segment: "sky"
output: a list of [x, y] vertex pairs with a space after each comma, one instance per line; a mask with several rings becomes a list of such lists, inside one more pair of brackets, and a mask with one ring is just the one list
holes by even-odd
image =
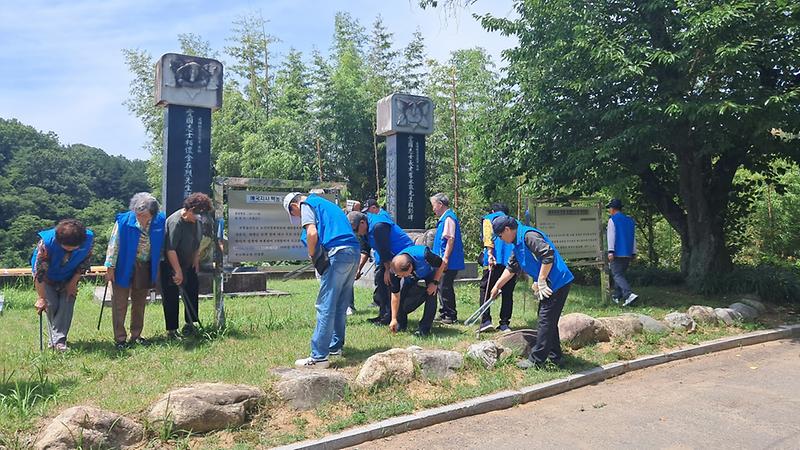
[[4, 67], [0, 93], [0, 118], [15, 118], [42, 131], [56, 133], [63, 145], [80, 143], [100, 148], [111, 154], [143, 159], [149, 157], [143, 148], [146, 138], [143, 126], [122, 104], [127, 97], [131, 78], [120, 49], [135, 48], [146, 50], [155, 57], [178, 50], [177, 35], [181, 33], [199, 34], [221, 52], [231, 34], [232, 22], [243, 15], [260, 12], [267, 22], [267, 33], [282, 40], [275, 47], [279, 59], [292, 47], [308, 56], [315, 47], [326, 53], [332, 40], [334, 17], [337, 11], [347, 11], [368, 29], [379, 13], [394, 36], [396, 47], [403, 47], [417, 28], [424, 34], [427, 56], [442, 60], [453, 50], [478, 46], [487, 50], [502, 67], [501, 50], [515, 46], [516, 40], [483, 30], [471, 14], [487, 12], [500, 17], [513, 17], [512, 0], [480, 0], [468, 9], [449, 16], [440, 10], [421, 10], [415, 0], [123, 0], [4, 0], [0, 12], [0, 67]]

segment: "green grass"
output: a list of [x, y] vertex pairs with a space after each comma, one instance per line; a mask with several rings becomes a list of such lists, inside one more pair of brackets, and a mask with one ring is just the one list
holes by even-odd
[[[38, 321], [32, 306], [36, 297], [31, 288], [5, 288], [6, 310], [0, 321], [0, 444], [14, 449], [36, 431], [42, 417], [51, 417], [69, 406], [88, 403], [133, 417], [143, 422], [148, 406], [171, 388], [199, 381], [241, 383], [259, 386], [270, 392], [276, 378], [269, 369], [292, 365], [295, 359], [309, 355], [309, 338], [314, 325], [314, 302], [319, 284], [313, 279], [287, 282], [272, 282], [271, 287], [288, 291], [291, 295], [283, 297], [225, 299], [229, 328], [206, 339], [192, 339], [177, 343], [165, 342], [162, 308], [157, 304], [147, 306], [144, 337], [151, 339], [154, 345], [117, 352], [113, 345], [110, 310], [105, 311], [102, 328], [95, 330], [100, 306], [92, 300], [92, 285], [82, 284], [69, 337], [71, 350], [67, 355], [38, 351]], [[451, 380], [418, 380], [406, 386], [389, 386], [373, 392], [351, 392], [342, 402], [301, 413], [291, 412], [271, 395], [262, 412], [244, 429], [191, 438], [200, 448], [269, 446], [327, 434], [358, 425], [506, 389], [546, 381], [599, 364], [655, 353], [673, 347], [741, 332], [741, 328], [701, 327], [697, 334], [641, 335], [628, 342], [613, 342], [568, 352], [568, 367], [563, 370], [521, 372], [510, 360], [491, 371], [469, 363]], [[463, 350], [477, 339], [473, 328], [458, 326], [434, 328], [435, 338], [416, 338], [407, 333], [394, 335], [365, 321], [377, 311], [366, 306], [371, 302], [371, 291], [356, 289], [357, 313], [349, 319], [344, 358], [333, 359], [335, 366], [353, 374], [368, 356], [391, 348], [420, 345], [424, 347]], [[694, 303], [720, 307], [731, 302], [727, 298], [699, 298], [680, 289], [640, 289], [644, 305], [634, 310], [660, 319], [671, 310], [683, 310]], [[622, 312], [621, 307], [600, 301], [599, 289], [575, 286], [570, 293], [564, 313], [582, 312], [595, 317], [616, 315]], [[512, 327], [536, 327], [536, 303], [522, 285], [518, 286]], [[462, 320], [477, 308], [477, 284], [457, 285], [459, 312]], [[159, 428], [156, 423], [148, 432], [155, 445], [167, 440], [170, 447], [183, 447], [190, 439]], [[201, 318], [207, 325], [213, 322], [213, 302], [201, 301]], [[421, 310], [414, 313], [409, 329], [414, 330]], [[748, 330], [764, 325], [749, 325]]]

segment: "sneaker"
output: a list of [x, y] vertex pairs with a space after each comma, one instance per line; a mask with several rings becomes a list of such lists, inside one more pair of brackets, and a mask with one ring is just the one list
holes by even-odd
[[523, 370], [531, 369], [535, 369], [539, 370], [544, 368], [543, 364], [533, 362], [528, 358], [526, 358], [517, 363], [517, 367]]
[[150, 342], [144, 338], [140, 337], [133, 339], [129, 340], [131, 345], [150, 346]]
[[457, 321], [457, 319], [456, 318], [444, 317], [441, 319], [441, 323], [447, 325], [451, 325], [456, 323]]
[[377, 317], [369, 319], [366, 321], [377, 326], [384, 326], [389, 325], [390, 321], [390, 319], [381, 317]]
[[331, 351], [329, 352], [329, 356], [342, 356], [343, 353], [341, 347], [340, 349]]
[[58, 343], [56, 343], [53, 348], [57, 351], [63, 353], [69, 351], [69, 349], [66, 343], [60, 342]]
[[120, 342], [116, 342], [115, 344], [115, 348], [119, 351], [123, 351], [127, 349], [128, 348], [128, 344], [126, 342], [122, 341]]
[[349, 307], [348, 307], [346, 311], [346, 315], [349, 316], [353, 315], [355, 310], [353, 308]]
[[196, 333], [196, 329], [193, 324], [187, 324], [182, 327], [181, 333], [185, 338], [185, 336], [189, 336]]
[[509, 325], [505, 324], [501, 324], [497, 329], [499, 332], [503, 333], [507, 333], [512, 331], [512, 330]]
[[427, 331], [419, 329], [413, 333], [414, 337], [424, 338], [425, 337], [430, 337], [431, 335], [431, 331]]
[[327, 358], [321, 360], [317, 360], [311, 357], [300, 359], [295, 361], [295, 367], [299, 368], [308, 369], [324, 369], [329, 367], [330, 363]]
[[490, 331], [494, 331], [494, 328], [491, 321], [485, 321], [483, 322], [482, 322], [478, 330], [479, 333], [484, 332]]
[[167, 340], [179, 342], [182, 341], [182, 337], [180, 335], [177, 331], [178, 330], [172, 330], [167, 332], [167, 337], [166, 335]]
[[619, 304], [620, 300], [620, 298], [615, 296], [612, 296], [611, 298], [613, 302], [613, 303], [618, 304]]
[[633, 293], [631, 293], [625, 300], [622, 306], [629, 306], [635, 302], [638, 298], [638, 295]]

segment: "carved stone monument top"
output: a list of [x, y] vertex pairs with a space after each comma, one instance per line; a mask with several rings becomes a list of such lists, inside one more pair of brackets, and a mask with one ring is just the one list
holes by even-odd
[[156, 101], [158, 106], [177, 105], [207, 108], [215, 110], [221, 107], [222, 99], [223, 66], [218, 60], [172, 53], [167, 53], [161, 57], [156, 65]]
[[378, 101], [377, 106], [377, 127], [376, 134], [386, 136], [398, 133], [406, 133], [427, 135], [433, 133], [433, 112], [434, 106], [430, 98], [422, 96], [394, 93]]

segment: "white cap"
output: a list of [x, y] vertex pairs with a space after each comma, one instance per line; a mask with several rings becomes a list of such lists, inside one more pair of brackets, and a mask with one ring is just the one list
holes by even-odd
[[289, 216], [290, 221], [293, 225], [298, 226], [302, 223], [300, 217], [292, 216], [290, 212], [290, 204], [292, 200], [297, 196], [303, 194], [298, 192], [293, 192], [288, 194], [284, 197], [283, 206]]

